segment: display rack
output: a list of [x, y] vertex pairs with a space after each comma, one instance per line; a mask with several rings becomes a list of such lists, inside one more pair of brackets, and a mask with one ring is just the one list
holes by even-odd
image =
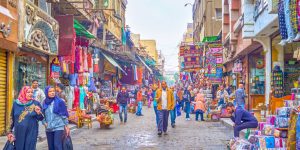
[[283, 97], [284, 95], [284, 91], [283, 76], [283, 72], [280, 70], [273, 70], [272, 73], [272, 84], [271, 82], [272, 86], [273, 92], [274, 97], [279, 98]]

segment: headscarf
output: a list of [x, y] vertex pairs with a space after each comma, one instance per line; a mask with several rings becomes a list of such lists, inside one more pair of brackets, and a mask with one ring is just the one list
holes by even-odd
[[24, 86], [21, 90], [19, 94], [18, 99], [22, 104], [24, 104], [32, 100], [33, 100], [33, 98], [29, 99], [26, 98], [27, 91], [30, 89], [33, 89], [29, 86]]
[[44, 113], [45, 111], [49, 106], [53, 102], [54, 102], [54, 106], [53, 111], [54, 113], [61, 116], [65, 116], [67, 117], [69, 116], [65, 102], [55, 94], [56, 95], [52, 98], [49, 97], [48, 94], [50, 88], [55, 88], [51, 86], [48, 86], [45, 88], [45, 92], [46, 98], [44, 102], [43, 107]]

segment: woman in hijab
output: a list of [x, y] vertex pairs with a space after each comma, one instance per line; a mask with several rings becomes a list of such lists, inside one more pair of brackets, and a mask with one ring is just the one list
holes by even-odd
[[9, 141], [15, 141], [15, 144], [16, 150], [35, 150], [36, 148], [37, 139], [38, 133], [38, 121], [44, 120], [43, 119], [43, 117], [41, 109], [41, 104], [37, 101], [32, 99], [33, 95], [33, 90], [32, 88], [28, 86], [24, 86], [20, 91], [18, 99], [15, 100], [13, 104], [11, 115], [11, 125], [9, 133], [7, 136]]
[[45, 92], [46, 98], [43, 105], [43, 110], [45, 118], [43, 121], [43, 125], [44, 124], [46, 128], [46, 132], [49, 150], [62, 150], [63, 146], [63, 135], [68, 136], [70, 131], [68, 125], [68, 113], [66, 105], [64, 101], [60, 98], [59, 98], [55, 92], [55, 88], [51, 86], [47, 86], [49, 87], [46, 87]]

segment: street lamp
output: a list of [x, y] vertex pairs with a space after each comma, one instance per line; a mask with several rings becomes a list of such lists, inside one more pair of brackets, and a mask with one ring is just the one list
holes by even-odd
[[189, 5], [193, 6], [193, 4], [189, 3], [187, 3], [184, 5], [185, 7]]

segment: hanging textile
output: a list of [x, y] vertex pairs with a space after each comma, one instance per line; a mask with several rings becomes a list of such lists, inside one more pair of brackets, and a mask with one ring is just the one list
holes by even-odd
[[63, 56], [74, 56], [69, 58], [71, 59], [67, 61], [75, 62], [73, 61], [75, 60], [71, 58], [74, 58], [75, 50], [75, 43], [76, 35], [75, 31], [73, 27], [74, 18], [73, 15], [59, 15], [55, 16], [55, 18], [58, 22], [59, 24], [59, 31], [60, 35], [59, 36], [58, 55]]
[[75, 87], [74, 90], [74, 99], [73, 108], [75, 108], [79, 107], [79, 101], [80, 89], [77, 87]]
[[75, 96], [74, 93], [74, 87], [70, 86], [66, 86], [65, 90], [64, 91], [66, 95], [66, 97], [67, 105], [68, 109], [72, 109], [72, 108], [74, 101]]
[[143, 81], [143, 67], [138, 67], [137, 72], [138, 79], [137, 83], [140, 85], [142, 85]]
[[296, 8], [298, 23], [298, 29], [297, 27], [299, 33], [300, 31], [300, 0], [297, 0], [296, 4]]
[[79, 99], [80, 109], [85, 109], [84, 104], [84, 99], [86, 95], [86, 92], [83, 86], [80, 86], [79, 91], [80, 89]]
[[280, 34], [282, 38], [282, 40], [286, 40], [288, 38], [286, 25], [285, 21], [285, 17], [284, 4], [284, 0], [280, 0], [278, 4], [278, 14], [279, 26]]
[[85, 46], [83, 49], [83, 70], [84, 72], [88, 72], [88, 66], [87, 53], [87, 49]]
[[289, 125], [288, 130], [289, 131], [288, 134], [287, 146], [287, 150], [295, 150], [296, 148], [296, 127], [298, 115], [293, 111], [292, 111], [290, 115]]
[[76, 73], [74, 74], [70, 74], [69, 77], [70, 85], [74, 87], [75, 86], [77, 85], [78, 74]]
[[296, 6], [297, 4], [297, 0], [290, 0], [290, 9], [291, 13], [290, 14], [292, 26], [293, 31], [294, 35], [295, 36], [298, 32], [298, 19]]
[[286, 25], [288, 36], [288, 41], [293, 40], [295, 36], [292, 25], [292, 21], [293, 21], [291, 17], [291, 12], [290, 7], [291, 1], [289, 0], [284, 0], [284, 4], [285, 20]]

